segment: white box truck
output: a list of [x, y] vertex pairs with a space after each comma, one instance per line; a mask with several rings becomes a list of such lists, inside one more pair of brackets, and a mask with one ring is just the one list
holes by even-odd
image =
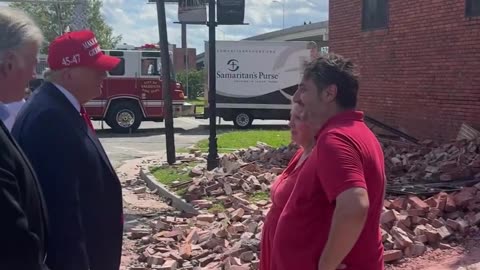
[[[305, 64], [318, 55], [319, 51], [315, 42], [308, 41], [216, 41], [216, 101], [217, 115], [226, 121], [233, 121], [235, 126], [239, 128], [246, 128], [250, 127], [254, 119], [289, 120], [289, 114], [291, 99], [299, 84]], [[206, 82], [205, 97], [206, 101], [204, 115], [198, 118], [208, 118], [208, 74], [209, 56], [208, 43], [206, 43], [205, 53]]]

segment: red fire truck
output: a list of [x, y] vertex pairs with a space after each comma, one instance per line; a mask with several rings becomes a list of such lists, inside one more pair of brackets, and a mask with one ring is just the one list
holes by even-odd
[[[101, 120], [106, 122], [115, 132], [122, 133], [134, 132], [140, 125], [142, 121], [152, 121], [161, 122], [164, 118], [164, 102], [162, 96], [162, 81], [160, 80], [161, 68], [161, 60], [159, 51], [143, 47], [141, 50], [104, 50], [104, 53], [121, 59], [120, 64], [113, 70], [108, 73], [106, 78], [103, 83], [101, 96], [98, 97], [84, 105], [87, 111], [93, 120]], [[182, 85], [174, 80], [175, 74], [172, 72], [171, 92], [173, 104], [174, 117], [181, 116], [184, 103], [184, 90]], [[43, 72], [47, 66], [47, 55], [39, 55], [37, 68], [36, 72], [37, 76], [37, 83], [43, 80]], [[173, 65], [171, 70], [174, 70]]]

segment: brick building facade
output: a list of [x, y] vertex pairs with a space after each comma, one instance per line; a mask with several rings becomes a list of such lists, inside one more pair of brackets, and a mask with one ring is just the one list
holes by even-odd
[[361, 80], [359, 107], [369, 115], [420, 139], [429, 138], [440, 140], [446, 140], [455, 138], [462, 123], [465, 122], [480, 130], [480, 0], [330, 0], [329, 14], [329, 51], [351, 58], [359, 67]]
[[187, 70], [186, 61], [188, 56], [188, 69], [191, 70], [195, 70], [196, 68], [196, 49], [194, 48], [182, 49], [184, 48], [174, 48], [173, 51], [173, 64], [175, 68], [175, 72], [177, 73], [182, 72]]

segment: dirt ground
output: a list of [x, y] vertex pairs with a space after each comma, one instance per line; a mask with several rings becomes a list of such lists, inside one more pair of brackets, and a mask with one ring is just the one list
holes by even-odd
[[[151, 219], [160, 215], [166, 211], [170, 211], [172, 209], [161, 200], [157, 195], [145, 193], [139, 195], [135, 194], [130, 190], [124, 187], [123, 192], [125, 227], [125, 231], [128, 231], [128, 229], [135, 226], [140, 223], [146, 223]], [[139, 169], [141, 165], [145, 163], [145, 159], [135, 159], [125, 163], [117, 169], [117, 171], [123, 187], [126, 181], [134, 181], [139, 178]], [[120, 270], [128, 270], [128, 266], [137, 260], [138, 256], [135, 252], [135, 241], [127, 238], [125, 233], [124, 235], [123, 242], [122, 261]]]
[[[440, 249], [427, 251], [423, 256], [415, 258], [404, 259], [394, 264], [386, 265], [385, 270], [457, 270], [459, 267], [466, 266], [480, 262], [480, 232], [477, 232], [461, 245], [443, 250]], [[123, 188], [123, 194], [124, 200], [125, 226], [127, 230], [139, 223], [143, 223], [172, 209], [155, 195], [147, 193], [139, 195], [135, 194], [130, 190]], [[140, 165], [144, 164], [144, 159], [130, 160], [118, 168], [117, 171], [122, 182], [129, 181], [135, 181], [138, 177]], [[135, 241], [124, 237], [121, 270], [128, 270], [128, 266], [137, 260], [138, 256], [135, 252]]]
[[465, 267], [480, 262], [480, 234], [472, 236], [462, 245], [443, 250], [439, 249], [435, 250], [430, 250], [420, 257], [405, 259], [395, 264], [386, 266], [385, 270], [456, 270], [460, 267]]

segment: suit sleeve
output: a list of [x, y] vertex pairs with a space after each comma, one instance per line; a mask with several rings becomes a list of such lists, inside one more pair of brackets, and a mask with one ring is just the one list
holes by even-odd
[[318, 142], [317, 153], [318, 163], [321, 169], [317, 170], [317, 174], [326, 193], [328, 200], [332, 203], [343, 192], [349, 189], [357, 187], [367, 189], [362, 162], [359, 150], [350, 139], [344, 135], [335, 133], [328, 133], [320, 138]]
[[[76, 164], [75, 155], [82, 155], [75, 151], [75, 129], [68, 126], [68, 122], [57, 114], [43, 113], [33, 121], [26, 121], [30, 125], [27, 132], [21, 133], [19, 143], [30, 160], [37, 173], [44, 195], [48, 210], [49, 216], [50, 232], [47, 265], [53, 269], [88, 270], [88, 260], [86, 248], [84, 227], [82, 223], [80, 205], [78, 168]], [[57, 123], [56, 128], [63, 122], [62, 129], [48, 127], [48, 123]]]
[[12, 173], [4, 169], [0, 168], [0, 212], [2, 217], [0, 227], [0, 269], [42, 270], [46, 269], [43, 263], [40, 252], [40, 242], [39, 237], [30, 231], [27, 219], [19, 203], [19, 190], [17, 185], [17, 181]]

